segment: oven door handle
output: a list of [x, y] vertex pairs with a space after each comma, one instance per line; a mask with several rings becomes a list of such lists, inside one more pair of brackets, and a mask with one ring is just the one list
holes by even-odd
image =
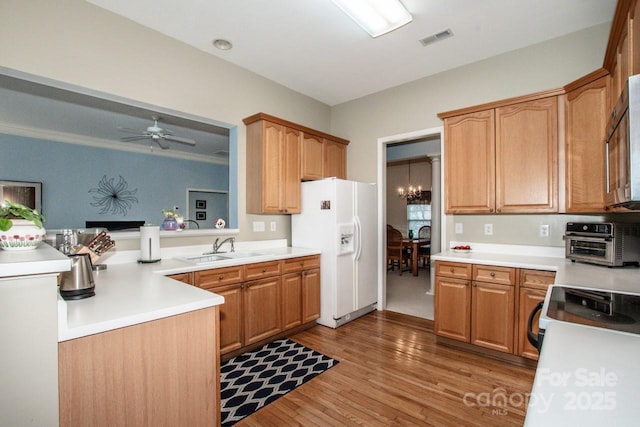
[[537, 335], [533, 333], [533, 324], [536, 314], [542, 310], [545, 301], [540, 301], [536, 306], [531, 312], [528, 319], [527, 328], [527, 337], [529, 341], [538, 351], [540, 350], [539, 345], [539, 340]]
[[563, 240], [572, 240], [592, 242], [600, 243], [601, 242], [609, 242], [613, 240], [612, 236], [608, 236], [594, 237], [568, 233], [568, 234], [562, 236]]

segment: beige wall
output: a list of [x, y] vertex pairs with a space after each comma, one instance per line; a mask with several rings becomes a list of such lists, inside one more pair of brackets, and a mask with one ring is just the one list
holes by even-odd
[[[283, 216], [254, 216], [245, 214], [245, 126], [241, 123], [243, 118], [261, 111], [328, 132], [330, 124], [330, 107], [222, 60], [160, 34], [81, 0], [1, 0], [0, 5], [0, 66], [22, 71], [159, 106], [189, 113], [238, 126], [239, 188], [239, 223], [241, 240], [284, 238], [290, 235], [290, 218]], [[277, 222], [278, 232], [252, 233], [252, 219]]]
[[[351, 140], [348, 150], [348, 179], [376, 182], [378, 160], [376, 147], [378, 138], [385, 137], [442, 126], [442, 121], [437, 117], [438, 113], [548, 89], [558, 88], [602, 66], [610, 24], [604, 24], [529, 47], [511, 52], [393, 88], [356, 100], [332, 107], [332, 133]], [[479, 216], [447, 216], [443, 231], [445, 235], [445, 245], [451, 240], [526, 244], [548, 246], [563, 246], [560, 230], [570, 218], [561, 215]], [[494, 225], [494, 236], [486, 236], [478, 232], [478, 225], [489, 221]], [[539, 238], [537, 232], [538, 224], [549, 224], [551, 228], [551, 238]], [[453, 222], [463, 223], [464, 234], [453, 235]]]

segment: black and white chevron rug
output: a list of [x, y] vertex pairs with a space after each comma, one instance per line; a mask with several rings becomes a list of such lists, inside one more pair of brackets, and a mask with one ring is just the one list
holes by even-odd
[[330, 368], [336, 365], [338, 361], [286, 338], [272, 342], [257, 350], [243, 354], [223, 363], [221, 367], [221, 421], [222, 427], [230, 426]]

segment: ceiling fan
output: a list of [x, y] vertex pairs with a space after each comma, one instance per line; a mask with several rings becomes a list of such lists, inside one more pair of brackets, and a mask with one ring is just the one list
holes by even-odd
[[196, 142], [190, 139], [176, 136], [174, 134], [171, 130], [165, 129], [158, 126], [159, 116], [151, 116], [154, 122], [153, 126], [147, 127], [146, 131], [141, 131], [133, 129], [121, 127], [118, 127], [119, 130], [134, 134], [134, 136], [129, 136], [121, 137], [120, 140], [126, 142], [136, 141], [137, 140], [150, 139], [158, 144], [163, 149], [169, 149], [170, 145], [166, 142], [169, 141], [195, 146]]

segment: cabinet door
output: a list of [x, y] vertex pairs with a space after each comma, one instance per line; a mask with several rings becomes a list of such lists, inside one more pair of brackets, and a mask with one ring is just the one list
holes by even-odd
[[565, 204], [567, 213], [588, 212], [605, 212], [605, 150], [603, 144], [609, 112], [609, 98], [610, 76], [604, 76], [599, 79], [566, 94], [565, 99], [565, 139], [566, 199]]
[[324, 161], [323, 174], [324, 178], [331, 177], [336, 177], [342, 179], [346, 179], [346, 145], [326, 139], [324, 141], [324, 153], [323, 157]]
[[558, 119], [557, 96], [496, 108], [496, 211], [500, 213], [525, 213], [558, 212]]
[[293, 273], [282, 276], [282, 323], [284, 331], [301, 325], [302, 323], [302, 309], [301, 305], [302, 301], [302, 273]]
[[[527, 336], [528, 317], [538, 303], [544, 300], [546, 293], [546, 291], [521, 287], [519, 295], [519, 308], [518, 331], [518, 344], [517, 355], [536, 360], [538, 359], [538, 350], [529, 343]], [[537, 335], [538, 329], [539, 312], [534, 319], [533, 332]]]
[[470, 306], [471, 300], [470, 281], [445, 277], [436, 276], [435, 291], [435, 321], [434, 330], [437, 335], [465, 342], [470, 342]]
[[309, 270], [302, 272], [302, 323], [306, 323], [318, 319], [320, 316], [321, 305], [320, 304], [320, 268]]
[[494, 110], [487, 110], [444, 119], [445, 141], [444, 145], [445, 161], [445, 213], [493, 213], [495, 208], [495, 151]]
[[245, 346], [254, 343], [278, 333], [282, 330], [281, 305], [281, 277], [274, 277], [245, 283], [243, 303], [244, 313]]
[[281, 182], [282, 186], [281, 203], [281, 212], [289, 214], [301, 213], [301, 188], [300, 165], [300, 154], [301, 132], [296, 130], [285, 127], [283, 143], [281, 154], [283, 158], [282, 163], [282, 173]]
[[512, 354], [514, 347], [514, 286], [479, 282], [473, 282], [471, 314], [471, 343], [480, 346]]
[[225, 302], [220, 306], [220, 353], [224, 354], [243, 347], [243, 313], [242, 306], [243, 302], [242, 293], [242, 284], [235, 284], [233, 285], [223, 286], [209, 289], [213, 292], [224, 297]]
[[301, 178], [304, 180], [314, 180], [323, 178], [323, 154], [324, 146], [322, 138], [308, 134], [304, 134], [302, 138], [301, 157]]
[[283, 152], [282, 152], [284, 132], [283, 126], [265, 121], [263, 123], [262, 146], [263, 150], [262, 181], [262, 213], [281, 213], [281, 193], [283, 186], [282, 172], [284, 168], [283, 165]]

